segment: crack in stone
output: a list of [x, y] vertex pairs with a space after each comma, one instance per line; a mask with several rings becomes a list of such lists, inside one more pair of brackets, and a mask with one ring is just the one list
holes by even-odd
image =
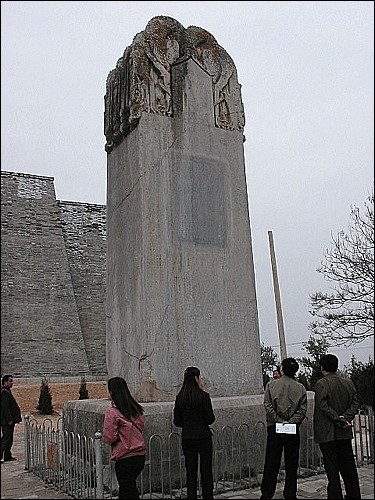
[[132, 194], [142, 178], [145, 174], [147, 174], [152, 173], [160, 164], [161, 166], [163, 162], [167, 157], [168, 153], [171, 151], [174, 146], [176, 142], [180, 140], [182, 136], [186, 133], [186, 130], [183, 130], [179, 136], [175, 138], [167, 149], [167, 150], [161, 158], [160, 160], [156, 160], [151, 166], [149, 169], [145, 169], [138, 177], [137, 179], [131, 187], [128, 193], [126, 193], [124, 197], [120, 200], [116, 208], [122, 205], [123, 202]]
[[138, 368], [141, 369], [141, 365], [142, 361], [145, 361], [146, 359], [151, 357], [155, 349], [156, 341], [156, 337], [160, 334], [161, 328], [163, 324], [167, 314], [168, 309], [170, 308], [170, 304], [167, 304], [162, 318], [156, 333], [154, 341], [154, 344], [150, 353], [149, 354], [145, 353], [143, 354], [138, 358], [139, 360]]

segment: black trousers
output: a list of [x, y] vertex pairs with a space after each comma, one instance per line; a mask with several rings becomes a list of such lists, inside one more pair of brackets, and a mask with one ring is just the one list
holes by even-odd
[[353, 452], [351, 439], [344, 440], [337, 440], [325, 443], [320, 443], [319, 446], [323, 456], [324, 467], [328, 478], [327, 495], [327, 499], [343, 499], [340, 477], [340, 473], [345, 486], [346, 496], [347, 499], [361, 499], [358, 475]]
[[12, 457], [11, 450], [13, 444], [13, 440], [15, 424], [10, 425], [6, 424], [2, 424], [1, 427], [2, 432], [1, 441], [1, 459], [8, 460]]
[[297, 491], [297, 475], [299, 460], [300, 438], [298, 425], [296, 434], [282, 434], [276, 433], [276, 425], [274, 424], [267, 427], [267, 440], [265, 461], [261, 489], [261, 499], [272, 499], [276, 489], [277, 480], [283, 451], [284, 451], [285, 475], [285, 482], [283, 492], [284, 499], [295, 499]]
[[198, 463], [198, 457], [199, 455], [200, 467], [200, 473], [203, 499], [213, 499], [213, 484], [212, 461], [212, 454], [213, 450], [212, 441], [212, 437], [197, 439], [182, 439], [182, 448], [185, 459], [187, 490], [187, 498], [192, 500], [197, 499], [197, 485]]
[[139, 499], [139, 494], [136, 483], [136, 479], [141, 473], [145, 464], [145, 455], [140, 455], [138, 456], [134, 456], [118, 460], [115, 463], [115, 468], [116, 476], [119, 486], [119, 500], [135, 499]]

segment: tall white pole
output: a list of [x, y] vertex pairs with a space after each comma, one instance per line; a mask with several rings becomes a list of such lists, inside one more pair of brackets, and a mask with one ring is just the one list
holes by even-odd
[[270, 254], [272, 270], [273, 280], [274, 292], [276, 307], [277, 321], [279, 338], [280, 346], [280, 352], [281, 360], [287, 358], [287, 353], [282, 312], [280, 292], [278, 279], [277, 268], [274, 246], [273, 235], [272, 231], [268, 231]]

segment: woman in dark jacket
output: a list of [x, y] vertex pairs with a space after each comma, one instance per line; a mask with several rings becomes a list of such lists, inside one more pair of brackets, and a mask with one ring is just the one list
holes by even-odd
[[184, 454], [187, 480], [187, 498], [192, 499], [197, 499], [198, 455], [200, 460], [200, 470], [202, 489], [202, 495], [203, 499], [213, 499], [212, 449], [212, 433], [209, 427], [215, 420], [210, 395], [201, 388], [200, 370], [195, 367], [187, 367], [184, 373], [184, 379], [182, 387], [176, 398], [174, 410], [174, 424], [178, 427], [182, 427], [182, 449]]

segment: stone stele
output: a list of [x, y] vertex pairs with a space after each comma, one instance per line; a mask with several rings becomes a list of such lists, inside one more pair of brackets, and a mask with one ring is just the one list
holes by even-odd
[[214, 397], [257, 395], [263, 392], [257, 305], [243, 145], [245, 117], [236, 68], [231, 58], [210, 33], [196, 26], [185, 28], [171, 17], [159, 16], [149, 21], [144, 31], [136, 35], [108, 76], [106, 86], [104, 123], [107, 157], [107, 366], [109, 376], [123, 376], [137, 399], [144, 402], [173, 401], [182, 383], [184, 368], [194, 365], [200, 368], [205, 389]]
[[[215, 467], [220, 467], [224, 478], [240, 470], [242, 452], [250, 454], [249, 468], [257, 474], [263, 469], [266, 435], [257, 308], [244, 161], [243, 142], [244, 113], [236, 69], [231, 58], [209, 33], [198, 27], [186, 28], [170, 17], [157, 17], [150, 20], [145, 30], [137, 35], [108, 77], [105, 100], [105, 129], [108, 158], [107, 207], [107, 364], [109, 376], [124, 376], [132, 392], [144, 407], [147, 450], [144, 485], [153, 484], [177, 485], [181, 483], [181, 446], [170, 446], [170, 439], [179, 435], [181, 431], [173, 425], [173, 401], [182, 383], [184, 369], [189, 365], [199, 366], [206, 389], [210, 392], [216, 419], [212, 427], [214, 433], [227, 431], [221, 443], [215, 444]], [[65, 430], [90, 437], [102, 429], [105, 410], [111, 406], [108, 400], [69, 401], [64, 407], [63, 426]], [[313, 401], [309, 392], [309, 418], [301, 433], [301, 467], [309, 454], [307, 429], [311, 428]], [[106, 447], [103, 462], [106, 474], [105, 487], [115, 484]], [[170, 468], [159, 458], [169, 456]], [[226, 458], [235, 451], [232, 465]]]

